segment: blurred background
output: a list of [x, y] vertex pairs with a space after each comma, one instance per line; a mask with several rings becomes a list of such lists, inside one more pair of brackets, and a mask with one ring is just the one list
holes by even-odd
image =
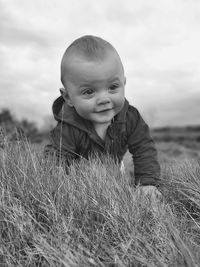
[[119, 53], [123, 62], [127, 79], [126, 90], [126, 97], [132, 105], [136, 106], [152, 129], [156, 140], [171, 140], [172, 136], [181, 143], [187, 137], [198, 143], [200, 138], [200, 42], [200, 1], [196, 0], [158, 0], [140, 0], [103, 0], [99, 1], [87, 0], [0, 0], [0, 123], [9, 124], [17, 123], [22, 125], [24, 129], [31, 128], [33, 132], [42, 131], [48, 131], [54, 123], [51, 112], [52, 103], [59, 95], [59, 89], [62, 85], [60, 81], [60, 63], [62, 55], [69, 44], [75, 39], [83, 35], [90, 34], [102, 37], [113, 44]]

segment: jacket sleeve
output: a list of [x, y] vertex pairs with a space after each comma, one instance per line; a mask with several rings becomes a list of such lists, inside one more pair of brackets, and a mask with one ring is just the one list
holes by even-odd
[[56, 162], [57, 165], [60, 165], [61, 162], [65, 164], [68, 167], [73, 160], [78, 158], [79, 156], [77, 152], [77, 140], [79, 136], [78, 131], [79, 130], [67, 124], [61, 124], [61, 122], [59, 122], [55, 128], [51, 131], [50, 136], [50, 144], [46, 145], [44, 149], [44, 154], [46, 158], [53, 157], [53, 158]]
[[150, 185], [159, 186], [160, 182], [160, 167], [157, 158], [157, 151], [153, 140], [150, 134], [149, 127], [145, 122], [136, 108], [130, 107], [127, 114], [127, 122], [128, 144], [129, 150], [132, 155], [134, 163], [135, 183], [137, 185]]

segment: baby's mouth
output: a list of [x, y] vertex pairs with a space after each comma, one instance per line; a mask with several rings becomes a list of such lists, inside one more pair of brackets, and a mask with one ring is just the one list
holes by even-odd
[[114, 108], [110, 108], [106, 109], [103, 109], [96, 112], [97, 113], [102, 113], [107, 112], [113, 109]]

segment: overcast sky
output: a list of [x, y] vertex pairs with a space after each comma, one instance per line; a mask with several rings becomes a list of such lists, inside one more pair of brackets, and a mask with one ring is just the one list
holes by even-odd
[[99, 36], [112, 43], [120, 55], [123, 62], [127, 79], [126, 90], [126, 96], [130, 103], [138, 108], [147, 122], [153, 127], [157, 126], [176, 125], [200, 124], [200, 0], [194, 0], [118, 0], [31, 0], [0, 0], [0, 109], [7, 107], [19, 118], [25, 117], [43, 124], [50, 113], [53, 100], [59, 96], [59, 90], [61, 86], [59, 69], [61, 58], [68, 45], [75, 39], [83, 35], [88, 34]]

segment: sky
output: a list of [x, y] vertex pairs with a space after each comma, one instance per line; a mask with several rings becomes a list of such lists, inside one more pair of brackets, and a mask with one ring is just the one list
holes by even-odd
[[34, 0], [0, 0], [0, 110], [7, 107], [19, 119], [25, 118], [36, 122], [40, 126], [45, 125], [52, 113], [51, 107], [54, 100], [60, 95], [59, 90], [62, 85], [60, 81], [60, 62], [65, 49], [78, 37], [88, 34], [99, 36], [110, 42], [117, 50], [123, 63], [127, 80], [125, 94], [130, 104], [138, 108], [145, 120], [151, 127], [200, 125], [200, 0], [194, 0], [114, 0]]

